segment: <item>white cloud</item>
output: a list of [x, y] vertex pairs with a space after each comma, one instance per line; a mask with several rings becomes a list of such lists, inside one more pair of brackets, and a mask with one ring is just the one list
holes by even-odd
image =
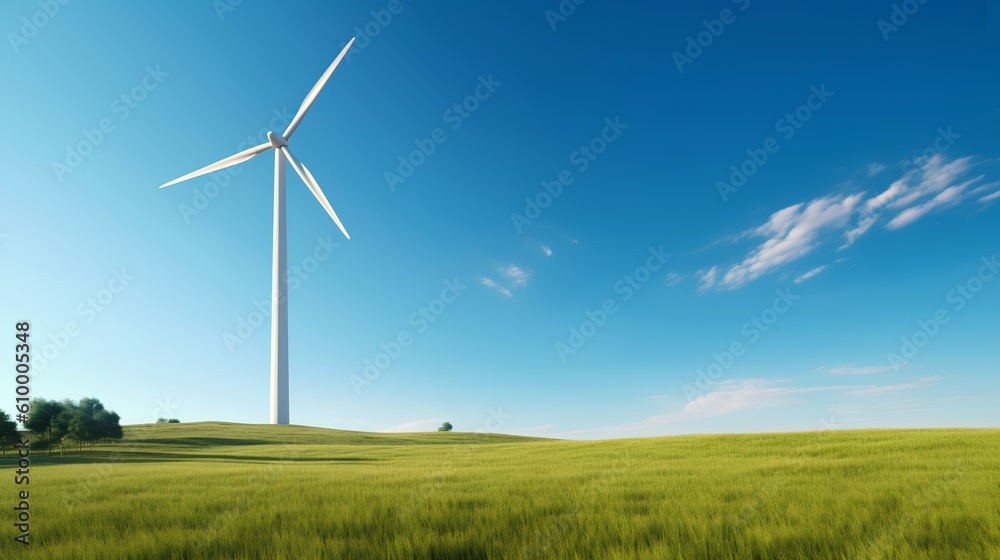
[[718, 384], [716, 389], [689, 402], [678, 415], [678, 419], [693, 419], [720, 416], [741, 410], [758, 409], [789, 405], [804, 401], [792, 396], [813, 392], [850, 389], [852, 386], [836, 386], [801, 388], [773, 386], [782, 383], [786, 383], [790, 380], [763, 379], [726, 380]]
[[654, 399], [661, 399], [670, 396], [669, 394], [665, 394], [661, 395], [652, 395], [647, 398]]
[[[717, 267], [698, 271], [701, 293], [710, 289], [736, 289], [776, 269], [810, 254], [835, 236], [843, 236], [843, 241], [837, 250], [847, 249], [886, 217], [885, 226], [887, 230], [898, 230], [933, 212], [957, 206], [967, 200], [985, 194], [978, 201], [987, 202], [1000, 198], [1000, 182], [981, 184], [984, 174], [967, 180], [962, 177], [975, 166], [971, 156], [948, 161], [941, 153], [924, 160], [919, 168], [908, 170], [881, 193], [867, 198], [864, 191], [846, 195], [831, 195], [792, 205], [773, 213], [765, 224], [726, 238], [710, 245], [706, 249], [727, 241], [748, 238], [765, 238], [746, 254], [742, 261], [725, 269], [721, 274]], [[795, 280], [799, 283], [822, 269], [808, 272]]]
[[928, 159], [919, 170], [912, 170], [907, 173], [897, 183], [901, 182], [901, 187], [896, 194], [895, 199], [888, 202], [888, 206], [892, 208], [898, 208], [907, 206], [926, 196], [941, 192], [950, 186], [959, 177], [971, 168], [971, 157], [960, 158], [945, 164], [946, 157], [939, 153]]
[[498, 271], [505, 276], [513, 287], [522, 287], [526, 286], [532, 272], [529, 270], [525, 270], [513, 264], [498, 267]]
[[512, 263], [503, 265], [497, 267], [497, 271], [502, 277], [500, 281], [495, 280], [489, 277], [480, 277], [479, 280], [482, 285], [496, 291], [507, 298], [513, 298], [513, 289], [526, 287], [532, 271], [524, 269]]
[[706, 271], [697, 271], [696, 276], [701, 283], [699, 291], [703, 292], [709, 290], [715, 285], [717, 280], [718, 266], [714, 266]]
[[545, 245], [540, 245], [540, 247], [539, 247], [543, 253], [547, 256], [552, 256], [553, 252], [550, 247], [549, 247]]
[[887, 223], [886, 228], [893, 230], [909, 225], [937, 208], [941, 208], [957, 204], [960, 200], [970, 182], [966, 182], [955, 186], [950, 187], [939, 193], [933, 198], [923, 203], [905, 209]]
[[795, 284], [800, 284], [806, 280], [811, 278], [815, 276], [824, 271], [827, 267], [827, 265], [823, 265], [810, 270], [803, 274], [797, 277], [794, 281]]
[[524, 432], [530, 432], [541, 431], [553, 428], [556, 424], [549, 423], [543, 425], [530, 428], [525, 428], [520, 431]]
[[671, 286], [675, 285], [683, 281], [686, 277], [685, 275], [681, 275], [675, 272], [669, 272], [666, 277], [666, 285]]
[[878, 395], [906, 390], [927, 387], [944, 378], [941, 376], [928, 376], [919, 378], [916, 382], [882, 386], [874, 386], [861, 388], [851, 394], [864, 395]]
[[754, 230], [754, 237], [766, 237], [765, 241], [759, 245], [740, 263], [728, 269], [722, 279], [720, 287], [737, 288], [784, 264], [794, 261], [811, 253], [822, 241], [821, 235], [827, 231], [843, 228], [861, 200], [863, 193], [849, 196], [829, 196], [791, 206], [774, 213], [766, 224]]
[[997, 191], [989, 195], [983, 197], [978, 200], [981, 202], [987, 202], [1000, 198], [1000, 190]]
[[509, 298], [513, 297], [512, 292], [507, 288], [498, 284], [498, 283], [491, 279], [486, 277], [480, 277], [479, 280], [482, 285], [489, 288], [493, 289], [504, 296]]
[[868, 177], [873, 177], [878, 174], [887, 169], [889, 167], [883, 163], [875, 163], [869, 164], [866, 168], [866, 170]]
[[439, 426], [445, 421], [443, 418], [432, 418], [430, 419], [424, 419], [416, 420], [402, 424], [389, 429], [388, 432], [415, 432], [436, 431]]
[[651, 416], [639, 422], [617, 427], [623, 430], [630, 430], [645, 428], [650, 426], [710, 418], [726, 415], [739, 411], [772, 408], [808, 402], [806, 395], [823, 392], [842, 392], [847, 394], [864, 396], [879, 395], [931, 386], [943, 377], [938, 376], [922, 377], [915, 382], [892, 385], [843, 385], [808, 387], [797, 387], [787, 386], [794, 380], [784, 379], [734, 379], [715, 383], [710, 391], [688, 402], [681, 411]]

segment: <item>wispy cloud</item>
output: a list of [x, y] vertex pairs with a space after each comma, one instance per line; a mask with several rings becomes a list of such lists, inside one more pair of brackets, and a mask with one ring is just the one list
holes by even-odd
[[776, 386], [791, 380], [763, 379], [745, 379], [743, 380], [730, 380], [719, 383], [715, 390], [700, 396], [688, 403], [678, 415], [678, 419], [694, 419], [719, 416], [742, 410], [767, 408], [779, 406], [785, 406], [804, 401], [794, 396], [814, 392], [850, 389], [850, 386], [834, 386], [803, 388]]
[[822, 241], [821, 235], [829, 231], [843, 228], [860, 202], [863, 195], [859, 193], [848, 196], [830, 196], [791, 206], [773, 213], [768, 222], [754, 230], [753, 236], [766, 239], [748, 254], [742, 262], [729, 268], [725, 273], [720, 283], [720, 288], [737, 288], [780, 266], [797, 260], [811, 253]]
[[550, 247], [547, 246], [543, 244], [539, 246], [540, 250], [547, 256], [552, 256], [553, 252]]
[[865, 167], [868, 177], [873, 177], [877, 175], [888, 168], [888, 166], [882, 163], [876, 163], [878, 162], [867, 165], [866, 169]]
[[522, 287], [526, 286], [531, 275], [532, 274], [530, 270], [525, 270], [513, 264], [507, 264], [498, 268], [498, 271], [504, 276], [505, 276], [510, 284], [515, 287]]
[[513, 298], [513, 293], [507, 288], [498, 284], [497, 282], [489, 278], [485, 277], [480, 277], [479, 280], [482, 285], [486, 287], [494, 290], [508, 298]]
[[983, 197], [979, 199], [981, 203], [982, 202], [987, 202], [1000, 198], [1000, 191], [997, 191], [989, 195]]
[[671, 396], [668, 394], [665, 394], [661, 395], [652, 395], [647, 398], [651, 399], [660, 399], [665, 398]]
[[621, 430], [633, 430], [658, 425], [690, 421], [722, 416], [741, 411], [780, 407], [809, 402], [807, 395], [828, 392], [838, 392], [849, 395], [862, 396], [874, 396], [927, 387], [940, 380], [942, 376], [928, 376], [913, 382], [890, 385], [841, 385], [806, 387], [788, 386], [794, 381], [789, 379], [736, 379], [722, 381], [714, 384], [711, 390], [687, 403], [681, 411], [651, 416], [639, 422], [616, 427]]
[[435, 431], [445, 420], [442, 418], [432, 418], [428, 419], [422, 419], [416, 420], [399, 425], [389, 429], [388, 432], [414, 432]]
[[906, 208], [888, 222], [886, 227], [891, 230], [898, 229], [909, 225], [933, 211], [939, 208], [943, 208], [954, 205], [960, 202], [965, 191], [970, 182], [967, 182], [960, 185], [950, 187], [939, 193], [931, 199], [925, 202]]
[[717, 281], [718, 271], [718, 266], [714, 266], [706, 271], [699, 271], [695, 274], [700, 283], [700, 287], [699, 291], [704, 292], [709, 290], [714, 287]]
[[[1000, 182], [982, 184], [986, 175], [964, 178], [977, 165], [971, 156], [950, 161], [941, 153], [925, 159], [919, 167], [906, 171], [883, 191], [871, 196], [864, 191], [848, 194], [829, 195], [789, 206], [773, 213], [763, 225], [724, 238], [710, 247], [725, 241], [736, 241], [744, 238], [761, 239], [737, 264], [721, 268], [717, 265], [697, 273], [701, 281], [700, 292], [712, 289], [736, 289], [764, 275], [810, 254], [831, 240], [842, 238], [839, 250], [845, 250], [881, 222], [887, 230], [899, 230], [932, 213], [955, 207], [972, 198], [987, 203], [1000, 197]], [[823, 266], [797, 277], [795, 282], [799, 283], [823, 271]], [[884, 164], [872, 164], [867, 171], [884, 171]]]
[[940, 376], [927, 376], [919, 378], [916, 382], [882, 386], [875, 386], [860, 388], [852, 392], [852, 394], [861, 395], [878, 395], [902, 391], [930, 386], [944, 377]]
[[800, 284], [805, 281], [819, 274], [824, 271], [827, 267], [827, 265], [823, 265], [812, 269], [794, 279], [794, 284]]
[[543, 425], [530, 428], [525, 428], [520, 431], [524, 432], [533, 432], [546, 430], [554, 427], [556, 425], [552, 423], [548, 423]]
[[490, 277], [480, 277], [479, 280], [482, 285], [495, 291], [508, 298], [512, 298], [514, 289], [526, 287], [532, 274], [531, 270], [522, 268], [512, 263], [498, 266], [496, 269], [500, 276], [500, 280], [496, 280]]
[[944, 154], [935, 154], [924, 162], [920, 168], [911, 170], [891, 186], [889, 191], [883, 192], [880, 196], [892, 195], [889, 200], [881, 199], [891, 208], [901, 208], [911, 205], [921, 198], [941, 192], [950, 187], [958, 178], [966, 173], [972, 166], [972, 157], [959, 158], [948, 163]]
[[688, 276], [679, 274], [675, 272], [669, 272], [666, 276], [666, 285], [671, 286], [675, 285], [683, 281]]

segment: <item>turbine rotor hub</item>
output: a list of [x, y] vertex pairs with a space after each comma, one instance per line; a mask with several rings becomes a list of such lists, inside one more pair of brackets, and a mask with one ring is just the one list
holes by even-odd
[[278, 149], [284, 146], [288, 146], [288, 141], [282, 136], [273, 132], [272, 130], [267, 133], [267, 137], [271, 145], [274, 149]]

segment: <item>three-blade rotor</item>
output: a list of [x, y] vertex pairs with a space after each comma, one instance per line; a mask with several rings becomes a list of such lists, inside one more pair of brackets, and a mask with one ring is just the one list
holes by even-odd
[[279, 137], [273, 132], [268, 134], [269, 142], [247, 149], [164, 184], [159, 187], [164, 188], [196, 177], [224, 169], [244, 162], [272, 148], [280, 150], [296, 172], [346, 237], [351, 238], [313, 176], [302, 162], [292, 154], [288, 148], [288, 141], [329, 79], [356, 39], [352, 38], [305, 97], [299, 109], [283, 135]]

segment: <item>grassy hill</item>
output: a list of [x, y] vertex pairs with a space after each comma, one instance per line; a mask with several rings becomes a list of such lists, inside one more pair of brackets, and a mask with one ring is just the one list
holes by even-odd
[[[586, 442], [468, 433], [378, 434], [293, 426], [205, 423], [129, 426], [123, 443], [52, 457], [35, 457], [31, 469], [32, 544], [27, 552], [10, 537], [0, 542], [2, 558], [578, 558], [1000, 558], [1000, 430], [871, 430], [798, 433], [690, 436]], [[17, 494], [12, 477], [4, 477], [5, 497]], [[0, 466], [14, 472], [10, 456]]]

